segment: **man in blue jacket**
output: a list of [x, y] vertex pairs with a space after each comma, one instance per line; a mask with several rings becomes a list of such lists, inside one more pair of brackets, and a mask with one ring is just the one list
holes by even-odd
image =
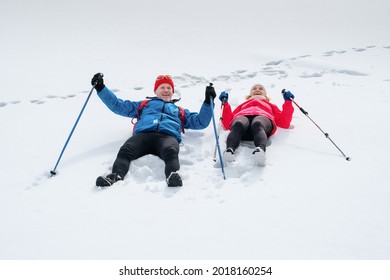
[[169, 187], [182, 186], [182, 180], [179, 173], [180, 166], [178, 158], [179, 150], [179, 145], [183, 128], [190, 129], [203, 129], [208, 126], [212, 117], [212, 108], [210, 103], [210, 99], [214, 100], [216, 96], [215, 90], [211, 85], [206, 87], [205, 99], [198, 114], [181, 108], [174, 103], [179, 100], [172, 99], [174, 91], [174, 84], [170, 75], [161, 75], [157, 77], [154, 87], [154, 92], [157, 97], [148, 98], [148, 101], [138, 101], [122, 100], [116, 97], [115, 94], [104, 85], [103, 76], [101, 73], [96, 73], [90, 82], [94, 85], [99, 97], [113, 113], [126, 117], [137, 118], [138, 120], [134, 128], [133, 134], [123, 145], [120, 149], [114, 162], [112, 169], [112, 173], [106, 176], [101, 176], [97, 178], [96, 185], [100, 187], [105, 187], [110, 186], [120, 180], [123, 180], [129, 170], [131, 161], [148, 154], [156, 155], [165, 162], [165, 170], [166, 180]]

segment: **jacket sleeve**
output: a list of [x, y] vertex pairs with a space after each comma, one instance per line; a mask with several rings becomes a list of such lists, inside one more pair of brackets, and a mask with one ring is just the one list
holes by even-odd
[[110, 90], [106, 87], [104, 87], [102, 91], [98, 92], [98, 96], [109, 109], [116, 114], [126, 117], [132, 117], [130, 118], [137, 117], [138, 115], [138, 109], [140, 105], [140, 101], [136, 102], [132, 102], [128, 100], [124, 100], [117, 98], [115, 94]]
[[222, 121], [221, 119], [222, 126], [224, 129], [225, 130], [230, 130], [230, 125], [232, 121], [232, 112], [230, 104], [227, 102], [225, 102], [223, 107], [222, 116]]
[[212, 112], [211, 105], [209, 104], [203, 103], [199, 112], [200, 113], [191, 112], [187, 109], [185, 109], [185, 123], [184, 128], [189, 129], [193, 129], [197, 130], [206, 128], [209, 124], [211, 120], [212, 116]]
[[292, 101], [285, 101], [282, 107], [282, 112], [276, 105], [272, 104], [272, 108], [275, 119], [275, 122], [279, 127], [284, 128], [289, 128], [290, 125], [292, 120], [292, 116], [294, 111], [294, 107], [292, 105]]

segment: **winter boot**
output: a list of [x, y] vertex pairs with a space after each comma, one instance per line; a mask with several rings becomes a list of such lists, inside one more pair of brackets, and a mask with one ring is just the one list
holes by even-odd
[[101, 176], [99, 176], [96, 181], [96, 186], [101, 187], [107, 187], [112, 185], [118, 181], [120, 180], [124, 180], [118, 174], [114, 173], [110, 174], [105, 177]]
[[182, 185], [182, 180], [178, 172], [171, 172], [171, 173], [167, 179], [166, 179], [168, 187], [181, 187]]
[[265, 151], [259, 147], [257, 147], [253, 150], [252, 154], [254, 158], [256, 165], [263, 167], [265, 166]]
[[232, 148], [228, 148], [224, 151], [223, 156], [223, 161], [226, 162], [233, 162], [235, 159], [235, 153], [233, 149]]

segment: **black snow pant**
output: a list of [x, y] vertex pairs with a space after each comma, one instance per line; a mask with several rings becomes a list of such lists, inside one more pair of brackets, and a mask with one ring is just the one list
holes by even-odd
[[273, 130], [273, 124], [270, 119], [264, 116], [240, 116], [233, 120], [231, 127], [231, 131], [227, 138], [227, 148], [231, 148], [234, 150], [238, 147], [241, 140], [254, 141], [255, 147], [259, 147], [265, 151], [268, 138]]
[[123, 179], [129, 170], [131, 161], [139, 158], [145, 155], [150, 154], [155, 155], [162, 159], [165, 163], [165, 174], [167, 179], [171, 172], [179, 171], [180, 167], [178, 158], [179, 148], [179, 144], [175, 137], [164, 133], [154, 132], [147, 132], [143, 133], [138, 133], [127, 140], [120, 149], [113, 165], [112, 173], [120, 175]]

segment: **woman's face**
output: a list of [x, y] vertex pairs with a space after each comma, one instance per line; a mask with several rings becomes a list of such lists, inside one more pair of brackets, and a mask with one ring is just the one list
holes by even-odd
[[251, 96], [258, 95], [266, 96], [266, 93], [264, 87], [260, 85], [256, 85], [252, 87], [251, 92]]

